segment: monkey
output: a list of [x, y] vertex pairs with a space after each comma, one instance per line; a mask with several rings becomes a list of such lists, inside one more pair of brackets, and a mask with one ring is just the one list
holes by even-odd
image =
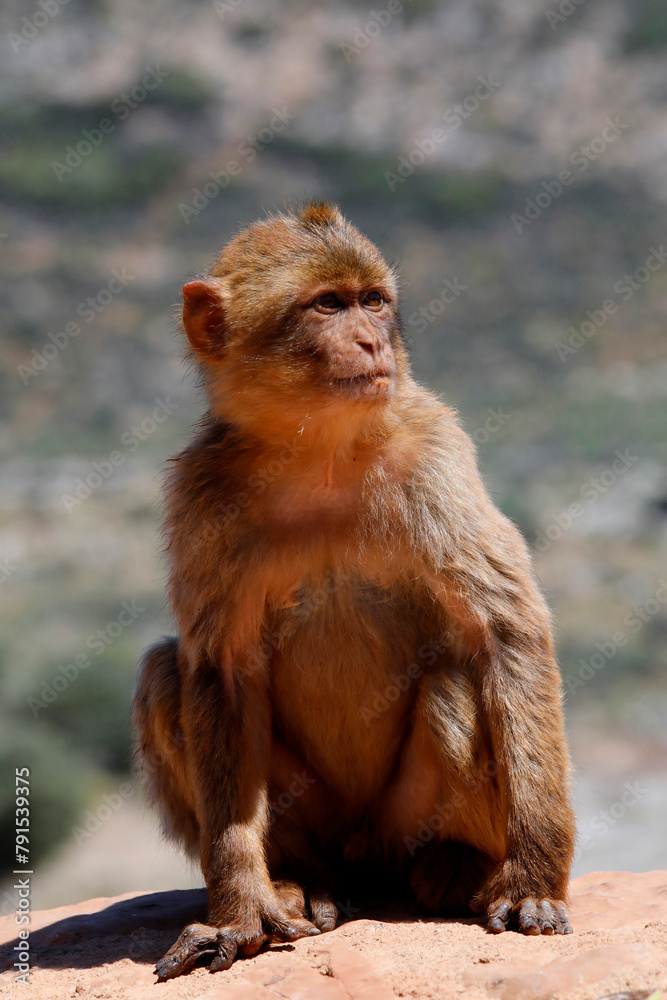
[[266, 216], [230, 239], [205, 275], [184, 285], [182, 321], [188, 349], [206, 393], [209, 408], [189, 445], [171, 461], [164, 494], [169, 597], [178, 635], [158, 642], [142, 658], [133, 704], [137, 751], [149, 798], [160, 809], [166, 829], [201, 865], [208, 896], [208, 922], [188, 925], [155, 967], [160, 981], [174, 977], [205, 961], [216, 972], [265, 945], [329, 931], [337, 924], [345, 890], [352, 902], [387, 897], [425, 914], [480, 916], [492, 934], [514, 929], [527, 935], [572, 933], [565, 902], [576, 831], [570, 801], [570, 767], [549, 611], [536, 582], [527, 546], [517, 528], [494, 504], [480, 476], [475, 450], [454, 409], [414, 380], [402, 333], [396, 268], [332, 204], [314, 203]]

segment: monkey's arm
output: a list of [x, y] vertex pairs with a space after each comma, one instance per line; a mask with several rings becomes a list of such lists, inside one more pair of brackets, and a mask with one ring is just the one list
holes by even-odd
[[[554, 656], [549, 613], [536, 584], [526, 544], [517, 529], [495, 508], [479, 476], [473, 445], [453, 420], [449, 420], [407, 485], [413, 548], [420, 572], [454, 624], [460, 654], [468, 657], [473, 680], [478, 690], [498, 769], [499, 794], [506, 823], [506, 856], [477, 899], [477, 905], [487, 908], [490, 930], [504, 930], [510, 920], [530, 934], [545, 926], [568, 932], [569, 926], [561, 906], [545, 907], [542, 900], [564, 901], [574, 845], [574, 822], [569, 800], [569, 762], [564, 732], [559, 673]], [[529, 896], [536, 904], [518, 905]]]
[[208, 894], [208, 922], [187, 926], [172, 947], [155, 966], [160, 979], [172, 978], [190, 969], [202, 956], [212, 956], [211, 970], [227, 969], [238, 954], [252, 954], [267, 940], [290, 941], [307, 934], [320, 932], [299, 914], [287, 910], [268, 874], [263, 840], [268, 829], [267, 773], [271, 732], [271, 716], [266, 674], [257, 657], [239, 649], [230, 670], [221, 668], [220, 661], [202, 652], [196, 662], [188, 661], [181, 648], [181, 723], [183, 728], [186, 778], [195, 800], [201, 866]]
[[[244, 524], [216, 514], [229, 508], [229, 488], [221, 478], [212, 497], [183, 462], [186, 471], [173, 474], [167, 530], [171, 560], [170, 593], [179, 632], [179, 667], [186, 778], [195, 802], [201, 865], [206, 884], [209, 904], [208, 925], [190, 925], [156, 967], [160, 978], [170, 978], [183, 972], [205, 954], [213, 954], [212, 970], [230, 967], [237, 951], [248, 954], [268, 939], [289, 940], [318, 931], [312, 924], [287, 912], [277, 894], [267, 868], [264, 843], [269, 821], [267, 788], [272, 724], [267, 653], [262, 644], [267, 585], [262, 577], [263, 549]], [[202, 493], [205, 508], [214, 514], [202, 516]]]

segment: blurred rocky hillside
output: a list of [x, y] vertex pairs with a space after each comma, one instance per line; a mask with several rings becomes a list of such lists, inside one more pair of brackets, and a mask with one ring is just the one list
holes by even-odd
[[[423, 0], [321, 5], [263, 0], [165, 1], [47, 0], [26, 4], [11, 1], [2, 8], [0, 211], [2, 353], [0, 357], [0, 438], [3, 454], [0, 518], [2, 769], [33, 767], [35, 855], [70, 837], [84, 810], [122, 780], [131, 759], [127, 708], [140, 648], [167, 629], [157, 501], [162, 462], [182, 445], [202, 408], [195, 381], [183, 366], [174, 317], [182, 282], [204, 268], [220, 243], [265, 210], [310, 197], [337, 200], [355, 223], [401, 264], [405, 331], [418, 377], [458, 406], [479, 447], [484, 474], [499, 504], [516, 520], [535, 549], [537, 570], [553, 606], [569, 709], [593, 728], [619, 727], [650, 743], [652, 759], [664, 761], [667, 684], [666, 560], [667, 223], [667, 14], [662, 0]], [[5, 783], [0, 804], [5, 845], [13, 841], [13, 806]]]

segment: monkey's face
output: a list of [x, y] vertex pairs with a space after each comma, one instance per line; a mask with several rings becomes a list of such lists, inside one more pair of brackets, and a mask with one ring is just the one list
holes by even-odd
[[289, 346], [304, 367], [304, 375], [313, 389], [319, 388], [324, 398], [344, 398], [350, 400], [383, 402], [392, 396], [396, 374], [395, 346], [397, 331], [395, 309], [387, 286], [364, 287], [358, 280], [345, 283], [328, 283], [318, 288], [304, 291], [297, 304], [298, 318], [294, 324]]
[[204, 371], [213, 408], [233, 422], [257, 425], [298, 423], [305, 418], [359, 416], [388, 402], [408, 365], [400, 335], [396, 298], [396, 277], [375, 246], [344, 220], [336, 210], [325, 207], [305, 209], [301, 216], [281, 216], [257, 223], [240, 234], [223, 250], [207, 280], [190, 282], [184, 289], [184, 327]]

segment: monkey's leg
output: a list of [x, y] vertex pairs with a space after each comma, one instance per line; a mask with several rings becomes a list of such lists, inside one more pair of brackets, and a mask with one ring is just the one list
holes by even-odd
[[[487, 910], [488, 929], [494, 933], [510, 928], [529, 934], [571, 933], [563, 900], [571, 854], [571, 817], [566, 797], [566, 773], [546, 774], [555, 785], [551, 791], [554, 814], [544, 813], [545, 802], [532, 801], [530, 791], [521, 787], [529, 766], [508, 758], [519, 722], [510, 725], [501, 747], [497, 737], [492, 738], [494, 756], [486, 759], [480, 745], [475, 753], [474, 692], [453, 663], [447, 671], [424, 684], [413, 735], [406, 747], [388, 805], [389, 826], [401, 837], [413, 859], [410, 884], [417, 899], [427, 910], [443, 914]], [[424, 843], [415, 828], [417, 817], [430, 832], [431, 840]], [[519, 843], [513, 842], [512, 834], [521, 822], [526, 832]], [[400, 827], [411, 819], [413, 830]], [[533, 781], [539, 776], [539, 769], [532, 769]], [[419, 788], [422, 798], [415, 798], [415, 788]]]
[[278, 738], [274, 736], [271, 749], [271, 775], [269, 785], [271, 801], [275, 803], [271, 816], [270, 832], [267, 841], [267, 858], [270, 872], [277, 878], [276, 886], [287, 910], [292, 910], [296, 906], [297, 915], [309, 916], [313, 924], [322, 931], [334, 930], [338, 914], [332, 890], [335, 883], [335, 873], [325, 859], [315, 831], [326, 827], [330, 821], [330, 813], [336, 809], [335, 796], [303, 761]]
[[139, 766], [148, 800], [159, 810], [166, 833], [181, 842], [190, 855], [198, 856], [199, 829], [196, 813], [196, 804], [186, 770], [183, 730], [181, 724], [181, 677], [178, 661], [178, 639], [168, 638], [148, 649], [140, 664], [137, 686], [133, 697], [133, 727], [136, 739], [135, 758]]
[[[451, 655], [466, 668], [475, 692], [477, 727], [488, 747], [495, 769], [490, 786], [494, 791], [492, 810], [497, 813], [496, 826], [504, 841], [498, 864], [473, 903], [488, 914], [489, 930], [497, 932], [513, 926], [527, 934], [571, 932], [563, 913], [574, 848], [575, 822], [569, 799], [569, 760], [565, 738], [559, 672], [555, 660], [548, 612], [535, 584], [526, 547], [515, 528], [486, 502], [479, 507], [477, 523], [470, 523], [465, 545], [453, 555], [446, 555], [437, 574], [423, 573], [452, 626]], [[472, 486], [483, 499], [483, 487], [472, 479]], [[433, 677], [446, 676], [446, 670], [439, 669]], [[474, 843], [484, 847], [488, 836]]]
[[489, 783], [478, 779], [484, 772], [480, 762], [483, 753], [478, 743], [474, 689], [463, 666], [450, 659], [440, 673], [423, 679], [415, 706], [412, 729], [404, 745], [399, 765], [382, 803], [381, 829], [390, 833], [384, 848], [403, 859], [412, 897], [423, 911], [440, 915], [471, 914], [471, 904], [504, 853], [504, 835], [498, 828], [499, 810], [495, 809]]
[[[412, 886], [426, 907], [442, 912], [460, 909], [486, 910], [490, 932], [513, 928], [528, 934], [570, 933], [564, 902], [573, 841], [572, 816], [567, 796], [567, 760], [562, 729], [557, 682], [548, 666], [541, 674], [536, 666], [533, 676], [513, 675], [506, 660], [487, 663], [478, 689], [465, 661], [450, 660], [423, 683], [417, 710], [417, 722], [402, 762], [395, 817], [418, 780], [433, 801], [431, 831], [443, 840], [416, 847], [419, 852], [412, 875]], [[423, 801], [419, 811], [423, 819], [429, 815]], [[437, 792], [432, 788], [433, 775], [439, 775]], [[415, 849], [415, 838], [405, 842]]]

